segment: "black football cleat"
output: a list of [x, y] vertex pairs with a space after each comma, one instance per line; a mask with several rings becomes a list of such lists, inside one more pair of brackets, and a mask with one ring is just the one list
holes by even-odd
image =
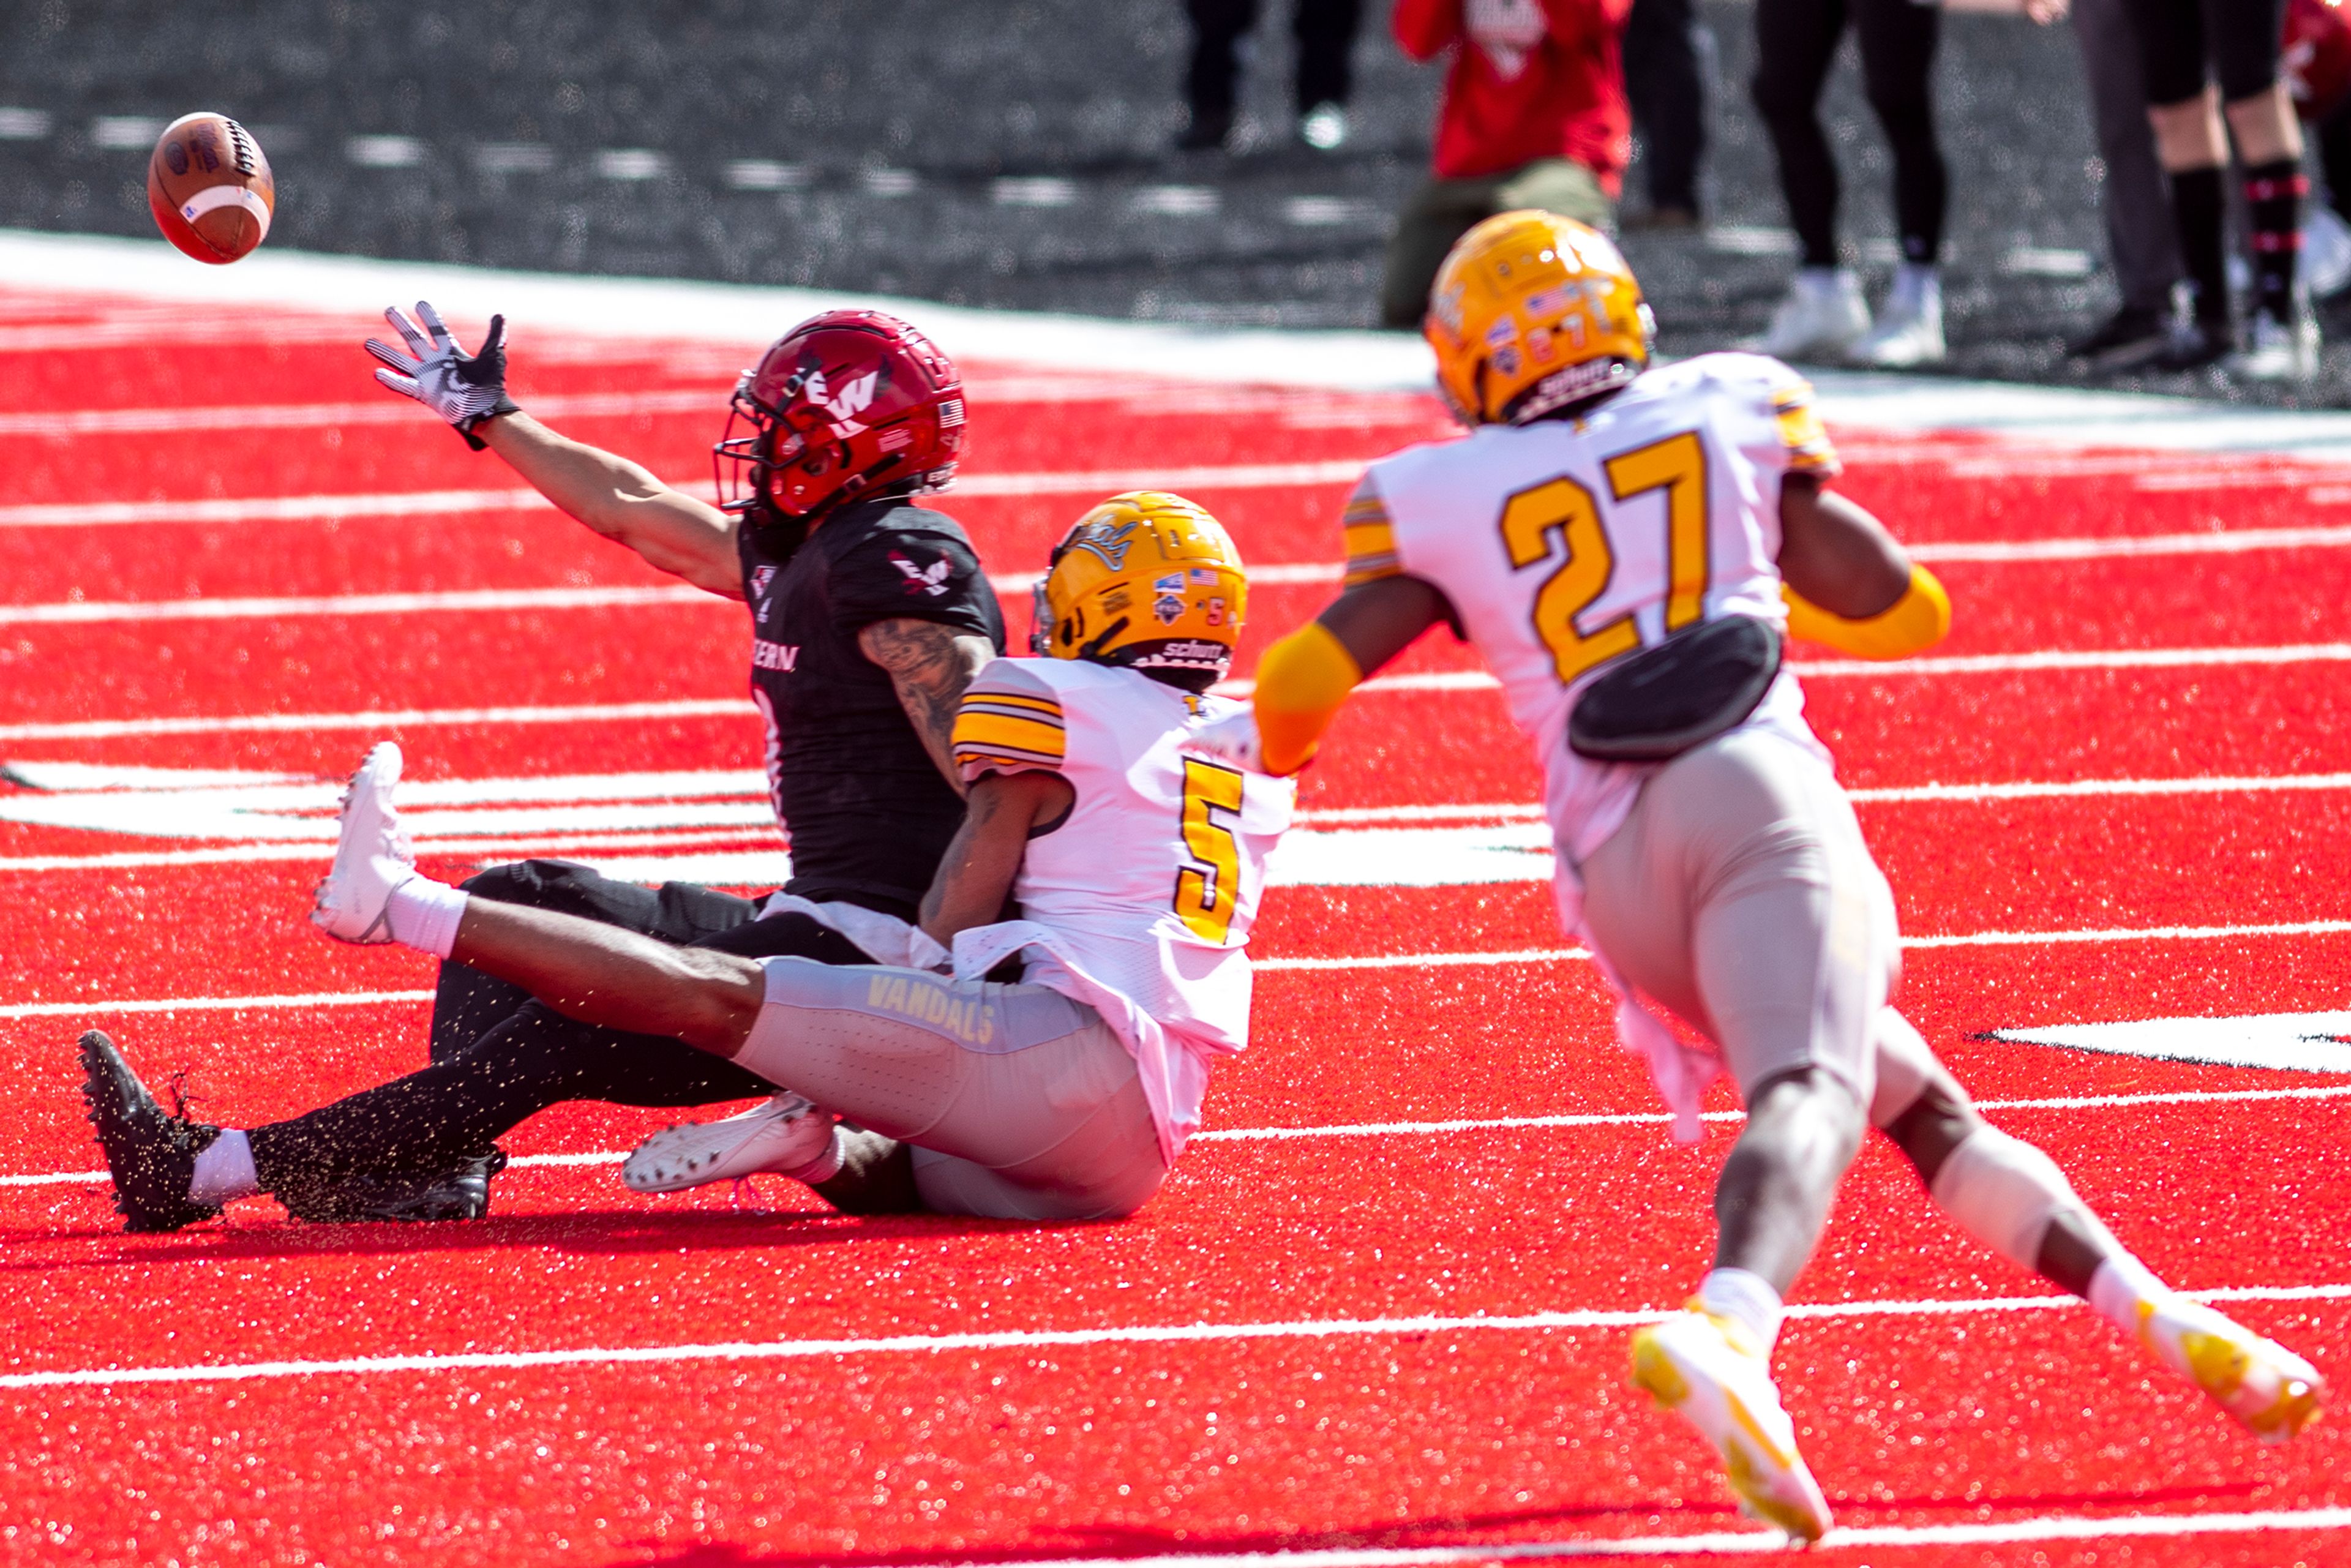
[[91, 1030], [79, 1039], [87, 1112], [112, 1175], [115, 1205], [131, 1232], [166, 1232], [219, 1216], [220, 1207], [192, 1203], [189, 1197], [196, 1155], [220, 1136], [220, 1128], [164, 1113], [106, 1034]]
[[423, 1222], [479, 1219], [487, 1213], [489, 1181], [507, 1162], [504, 1152], [496, 1148], [439, 1170], [374, 1172], [274, 1188], [270, 1192], [295, 1218], [316, 1223]]

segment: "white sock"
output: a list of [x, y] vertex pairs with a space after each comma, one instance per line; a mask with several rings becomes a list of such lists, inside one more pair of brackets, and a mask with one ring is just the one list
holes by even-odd
[[261, 1191], [247, 1134], [240, 1129], [223, 1129], [215, 1140], [196, 1155], [189, 1196], [191, 1202], [215, 1207], [232, 1200], [256, 1196]]
[[385, 910], [392, 938], [416, 950], [444, 959], [450, 956], [469, 894], [418, 874], [393, 890]]
[[1782, 1297], [1766, 1280], [1751, 1271], [1734, 1268], [1715, 1268], [1702, 1280], [1697, 1295], [1700, 1305], [1708, 1312], [1737, 1322], [1752, 1333], [1767, 1353], [1775, 1343], [1784, 1316]]
[[2160, 1303], [2175, 1292], [2133, 1255], [2117, 1249], [2101, 1262], [2089, 1283], [2087, 1298], [2094, 1310], [2127, 1336], [2138, 1338], [2141, 1324], [2139, 1309], [2142, 1303]]
[[824, 1153], [806, 1166], [785, 1174], [792, 1178], [811, 1186], [828, 1179], [840, 1172], [845, 1157], [843, 1132], [837, 1123], [833, 1127]]

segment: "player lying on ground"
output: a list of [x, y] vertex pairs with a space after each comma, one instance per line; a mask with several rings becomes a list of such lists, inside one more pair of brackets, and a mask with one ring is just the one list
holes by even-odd
[[[633, 462], [558, 434], [517, 408], [506, 392], [503, 324], [496, 319], [479, 354], [463, 354], [429, 305], [417, 305], [421, 326], [387, 311], [412, 352], [371, 341], [383, 384], [426, 403], [587, 527], [633, 549], [652, 565], [749, 607], [751, 692], [766, 723], [772, 806], [789, 831], [793, 874], [781, 897], [761, 902], [685, 883], [646, 889], [559, 861], [494, 866], [465, 884], [475, 895], [580, 915], [673, 943], [857, 964], [877, 956], [857, 941], [873, 913], [909, 921], [964, 813], [948, 744], [956, 703], [972, 674], [1005, 645], [997, 598], [955, 520], [914, 503], [950, 483], [967, 432], [960, 377], [948, 359], [904, 322], [873, 312], [832, 312], [806, 320], [772, 345], [737, 387], [717, 455], [723, 507], [673, 489]], [[487, 1137], [460, 1145], [423, 1130], [452, 1126], [503, 1129], [567, 1099], [675, 1108], [768, 1094], [774, 1087], [744, 1069], [658, 1035], [638, 1035], [563, 1016], [515, 986], [452, 962], [438, 978], [427, 1069], [271, 1130], [271, 1191], [298, 1217], [318, 1220], [476, 1218], [502, 1155]], [[864, 1190], [842, 1182], [834, 1196], [853, 1204]]]
[[[1715, 1443], [1744, 1506], [1802, 1538], [1818, 1538], [1830, 1521], [1768, 1372], [1785, 1295], [1811, 1254], [1865, 1125], [1894, 1140], [1947, 1215], [2007, 1258], [2080, 1296], [2267, 1440], [2287, 1439], [2315, 1414], [2323, 1386], [2308, 1363], [2170, 1290], [2117, 1242], [2042, 1152], [1991, 1127], [1890, 1001], [1900, 959], [1891, 894], [1780, 659], [1781, 626], [1860, 654], [1894, 657], [1939, 640], [1949, 613], [1940, 590], [1866, 512], [1824, 488], [1839, 467], [1802, 381], [1774, 360], [1720, 353], [1648, 371], [1648, 314], [1630, 271], [1603, 235], [1566, 219], [1524, 211], [1490, 219], [1459, 241], [1439, 275], [1427, 323], [1445, 393], [1472, 434], [1375, 462], [1346, 509], [1347, 586], [1317, 621], [1270, 648], [1259, 667], [1252, 716], [1221, 722], [1203, 741], [1283, 776], [1304, 765], [1352, 687], [1441, 621], [1468, 636], [1496, 674], [1543, 766], [1563, 928], [1584, 938], [1618, 997], [1625, 1043], [1643, 1051], [1687, 1141], [1698, 1136], [1698, 1094], [1726, 1067], [1745, 1096], [1749, 1117], [1717, 1186], [1718, 1254], [1687, 1310], [1634, 1336], [1634, 1378]], [[1713, 1042], [1713, 1052], [1684, 1049], [1650, 1007], [1661, 1003]]]
[[[387, 742], [371, 752], [345, 798], [336, 859], [312, 917], [329, 934], [350, 942], [399, 941], [518, 986], [566, 1017], [632, 1035], [674, 1038], [798, 1095], [709, 1126], [672, 1128], [631, 1159], [632, 1186], [663, 1191], [772, 1169], [827, 1188], [854, 1155], [872, 1182], [893, 1178], [932, 1212], [1046, 1220], [1122, 1216], [1149, 1198], [1196, 1125], [1212, 1060], [1245, 1045], [1251, 978], [1244, 948], [1270, 850], [1290, 819], [1293, 786], [1192, 754], [1190, 732], [1240, 707], [1201, 692], [1226, 670], [1245, 610], [1246, 579], [1221, 526], [1181, 497], [1141, 492], [1096, 507], [1064, 537], [1039, 593], [1038, 658], [993, 662], [963, 697], [951, 742], [971, 809], [922, 904], [920, 930], [901, 925], [897, 943], [914, 965], [830, 967], [804, 958], [671, 946], [619, 927], [468, 895], [417, 873], [391, 802], [401, 755]], [[273, 1185], [282, 1129], [223, 1130], [162, 1113], [103, 1033], [81, 1040], [89, 1110], [131, 1228], [172, 1228]], [[436, 1159], [506, 1130], [465, 1102], [411, 1130]], [[982, 978], [1017, 956], [1019, 984]]]

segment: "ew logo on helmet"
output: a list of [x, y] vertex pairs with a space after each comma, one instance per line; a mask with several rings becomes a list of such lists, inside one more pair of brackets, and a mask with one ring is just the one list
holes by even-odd
[[1115, 524], [1105, 522], [1081, 525], [1068, 540], [1066, 549], [1083, 550], [1093, 555], [1113, 570], [1120, 570], [1131, 547], [1137, 522], [1128, 521]]
[[950, 562], [943, 557], [926, 568], [919, 566], [899, 551], [892, 550], [887, 558], [907, 580], [904, 591], [909, 594], [926, 593], [934, 597], [944, 596], [947, 591], [946, 580], [950, 572]]
[[857, 420], [872, 403], [882, 370], [878, 367], [846, 383], [837, 393], [831, 390], [821, 369], [811, 371], [802, 390], [809, 401], [832, 417], [834, 438], [842, 440], [862, 433], [866, 427]]

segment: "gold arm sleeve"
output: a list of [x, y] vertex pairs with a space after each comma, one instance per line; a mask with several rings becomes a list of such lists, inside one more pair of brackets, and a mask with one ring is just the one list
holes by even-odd
[[1326, 728], [1364, 675], [1354, 658], [1336, 636], [1319, 622], [1312, 622], [1273, 644], [1260, 659], [1253, 701], [1264, 767], [1278, 777], [1294, 773], [1311, 758]]
[[1855, 621], [1838, 617], [1814, 606], [1783, 584], [1782, 593], [1789, 609], [1789, 634], [1869, 660], [1894, 660], [1918, 653], [1940, 642], [1949, 632], [1951, 612], [1949, 598], [1941, 584], [1925, 567], [1913, 563], [1908, 587], [1894, 605], [1874, 616]]

